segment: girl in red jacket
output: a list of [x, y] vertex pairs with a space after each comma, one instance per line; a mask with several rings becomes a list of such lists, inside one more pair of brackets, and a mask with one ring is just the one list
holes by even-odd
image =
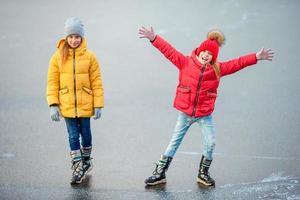
[[221, 62], [217, 61], [219, 49], [225, 40], [224, 35], [218, 30], [214, 30], [209, 32], [205, 41], [200, 44], [200, 46], [195, 49], [190, 56], [186, 56], [179, 52], [160, 36], [155, 34], [153, 28], [149, 30], [143, 26], [139, 31], [140, 38], [148, 38], [155, 47], [179, 69], [179, 82], [177, 87], [176, 96], [174, 100], [174, 107], [179, 111], [179, 115], [177, 121], [171, 140], [166, 150], [157, 163], [153, 175], [145, 180], [146, 185], [156, 185], [162, 183], [166, 183], [166, 172], [182, 140], [190, 126], [196, 121], [201, 128], [203, 140], [203, 150], [198, 173], [197, 182], [204, 187], [213, 187], [216, 183], [210, 176], [208, 171], [212, 161], [212, 155], [215, 145], [215, 131], [212, 116], [217, 95], [217, 91], [220, 80], [223, 76], [231, 74], [248, 66], [255, 64], [260, 60], [272, 60], [274, 53], [271, 49], [266, 49], [262, 48], [259, 52], [250, 54], [225, 62]]

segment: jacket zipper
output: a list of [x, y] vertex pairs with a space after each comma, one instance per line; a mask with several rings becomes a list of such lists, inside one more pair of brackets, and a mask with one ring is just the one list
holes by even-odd
[[204, 70], [205, 72], [206, 65], [202, 65], [202, 69], [201, 70], [199, 79], [197, 87], [196, 95], [195, 104], [194, 102], [194, 107], [193, 111], [192, 116], [194, 116], [196, 112], [196, 108], [198, 103], [198, 99], [200, 91], [200, 89], [202, 81]]
[[77, 116], [77, 102], [76, 87], [76, 69], [75, 54], [75, 49], [73, 49], [73, 72], [74, 86], [74, 90], [75, 106], [75, 116]]

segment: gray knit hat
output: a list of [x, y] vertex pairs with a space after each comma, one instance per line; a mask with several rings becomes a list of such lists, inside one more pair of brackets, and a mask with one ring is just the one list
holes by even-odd
[[84, 28], [82, 23], [80, 19], [75, 17], [71, 17], [66, 20], [64, 29], [65, 37], [66, 37], [72, 34], [76, 34], [81, 36], [82, 38], [84, 35]]

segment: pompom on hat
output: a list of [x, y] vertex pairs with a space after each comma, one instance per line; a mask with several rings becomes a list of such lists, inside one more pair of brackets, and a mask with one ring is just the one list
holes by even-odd
[[200, 45], [196, 50], [196, 55], [199, 55], [201, 51], [203, 51], [207, 50], [211, 52], [213, 56], [212, 58], [212, 62], [214, 63], [217, 61], [219, 49], [224, 43], [225, 42], [225, 38], [223, 34], [220, 30], [215, 29], [210, 31], [209, 31], [207, 35], [207, 39], [203, 42]]
[[66, 37], [72, 34], [76, 34], [82, 36], [80, 37], [84, 37], [84, 27], [81, 20], [79, 18], [75, 17], [70, 17], [72, 18], [68, 18], [65, 23], [64, 30], [65, 37]]

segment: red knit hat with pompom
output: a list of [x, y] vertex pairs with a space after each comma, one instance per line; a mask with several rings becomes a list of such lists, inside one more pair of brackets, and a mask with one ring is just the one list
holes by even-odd
[[212, 53], [212, 61], [214, 64], [217, 60], [219, 49], [224, 43], [225, 42], [225, 38], [223, 34], [220, 30], [211, 30], [207, 35], [207, 40], [206, 40], [200, 44], [196, 51], [196, 55], [199, 55], [201, 51], [203, 51], [207, 50]]

